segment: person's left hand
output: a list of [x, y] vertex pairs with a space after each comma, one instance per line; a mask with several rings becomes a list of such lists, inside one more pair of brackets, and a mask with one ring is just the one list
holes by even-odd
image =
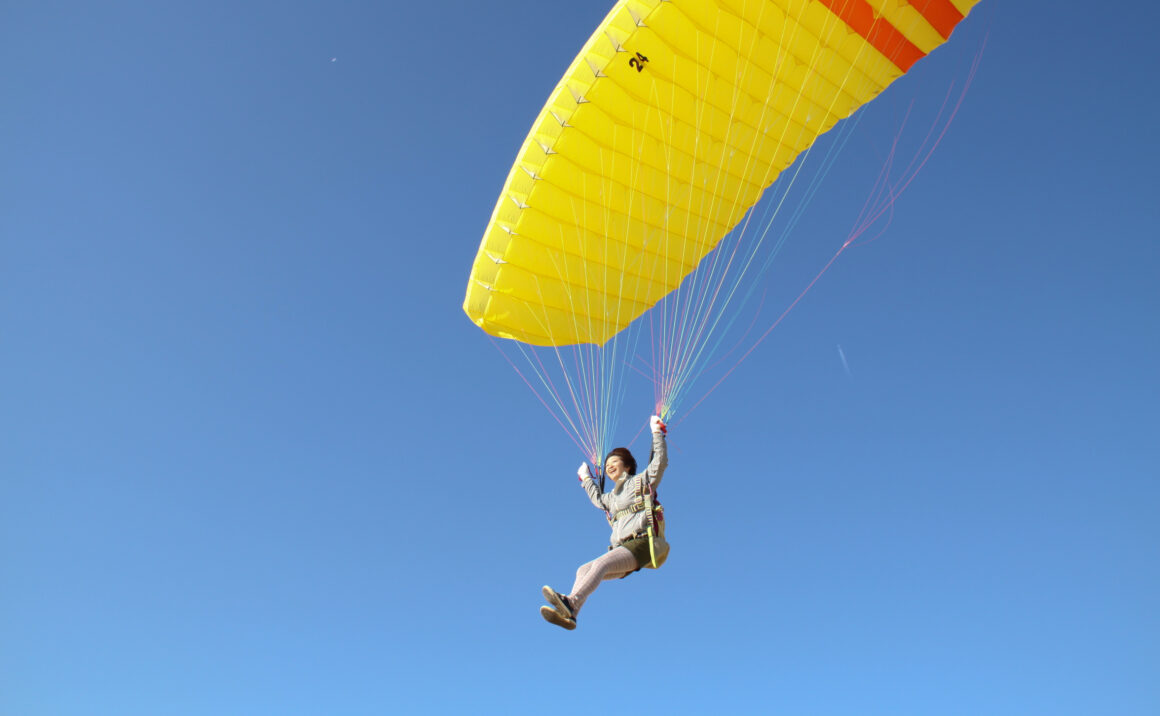
[[667, 428], [665, 425], [657, 415], [653, 415], [650, 419], [650, 426], [651, 432], [655, 434], [662, 433], [667, 434]]

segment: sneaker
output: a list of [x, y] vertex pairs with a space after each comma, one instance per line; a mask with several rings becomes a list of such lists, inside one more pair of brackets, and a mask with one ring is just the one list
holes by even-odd
[[571, 602], [566, 596], [560, 594], [547, 585], [542, 588], [543, 596], [563, 618], [573, 619], [574, 613]]
[[576, 627], [576, 621], [572, 618], [563, 616], [555, 609], [545, 605], [540, 608], [541, 616], [550, 623], [561, 627], [568, 630], [574, 630]]

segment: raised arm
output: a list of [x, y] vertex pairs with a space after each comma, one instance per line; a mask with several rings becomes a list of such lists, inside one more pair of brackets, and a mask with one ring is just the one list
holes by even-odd
[[646, 471], [650, 484], [655, 488], [659, 483], [668, 464], [666, 440], [666, 427], [657, 415], [650, 418], [650, 427], [652, 434], [652, 457]]
[[602, 494], [598, 485], [591, 475], [587, 463], [582, 463], [577, 472], [581, 485], [584, 489], [593, 505], [599, 509], [607, 512], [609, 508], [605, 503], [606, 496]]

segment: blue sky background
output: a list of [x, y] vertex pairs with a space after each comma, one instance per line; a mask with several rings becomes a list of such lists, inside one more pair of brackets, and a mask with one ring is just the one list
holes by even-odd
[[[663, 490], [674, 551], [665, 568], [601, 587], [570, 634], [539, 618], [540, 584], [569, 587], [575, 567], [603, 550], [608, 528], [575, 484], [580, 454], [460, 307], [470, 262], [516, 150], [549, 91], [611, 3], [131, 2], [39, 2], [8, 2], [0, 19], [0, 583], [0, 712], [13, 715], [174, 714], [588, 713], [615, 705], [646, 713], [1142, 715], [1160, 713], [1160, 282], [1156, 7], [1138, 0], [1109, 11], [1084, 2], [984, 2], [941, 50], [869, 109], [866, 127], [961, 76], [987, 35], [981, 70], [952, 128], [878, 241], [850, 251], [729, 380], [671, 434], [672, 465]], [[876, 167], [871, 147], [848, 150], [791, 242], [822, 257], [799, 268], [804, 281], [843, 240]], [[653, 406], [624, 405], [627, 441]]]

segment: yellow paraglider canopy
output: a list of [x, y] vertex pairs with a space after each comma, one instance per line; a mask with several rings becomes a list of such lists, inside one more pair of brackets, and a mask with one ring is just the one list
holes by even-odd
[[821, 134], [871, 100], [945, 39], [978, 0], [633, 0], [620, 0], [593, 34], [549, 98], [517, 156], [484, 235], [467, 287], [464, 310], [488, 334], [538, 345], [603, 344], [675, 288], [744, 216], [781, 172]]

